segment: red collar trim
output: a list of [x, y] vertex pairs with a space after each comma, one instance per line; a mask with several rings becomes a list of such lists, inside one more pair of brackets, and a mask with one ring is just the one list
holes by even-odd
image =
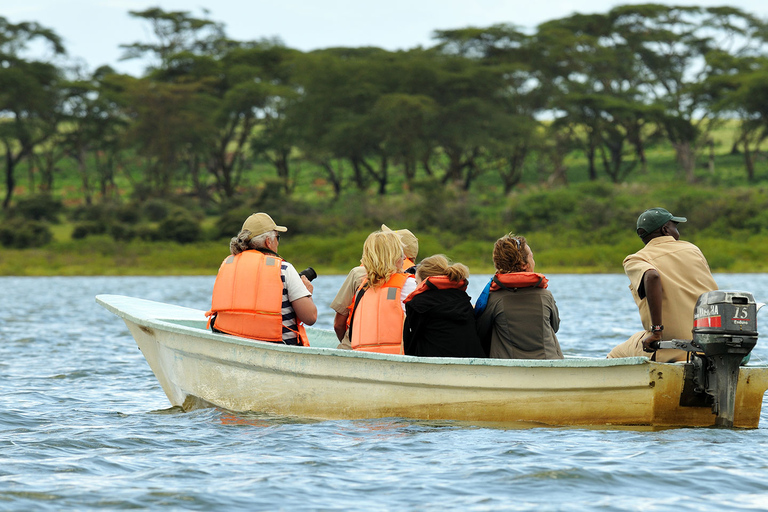
[[532, 287], [547, 288], [548, 284], [548, 279], [542, 274], [531, 272], [514, 272], [494, 275], [490, 290], [495, 291], [505, 288], [521, 288]]
[[469, 281], [465, 279], [461, 281], [452, 281], [446, 276], [431, 276], [422, 281], [412, 293], [408, 295], [404, 301], [404, 303], [409, 301], [417, 295], [431, 289], [443, 290], [450, 289], [459, 289], [465, 292]]

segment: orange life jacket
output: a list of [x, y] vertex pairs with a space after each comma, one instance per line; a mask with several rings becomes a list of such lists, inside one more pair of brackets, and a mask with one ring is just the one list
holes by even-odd
[[514, 272], [512, 273], [506, 273], [496, 274], [493, 276], [490, 291], [496, 291], [502, 289], [509, 289], [531, 287], [548, 288], [548, 279], [542, 274], [531, 272]]
[[419, 294], [431, 289], [443, 290], [448, 289], [459, 289], [463, 291], [466, 291], [468, 284], [468, 280], [464, 279], [460, 281], [452, 281], [446, 276], [430, 276], [423, 280], [412, 293], [409, 294], [403, 302], [405, 303], [409, 302], [412, 298]]
[[[408, 272], [415, 267], [415, 263], [411, 259], [405, 258], [402, 267], [402, 271], [408, 275], [414, 276], [414, 271]], [[348, 329], [349, 327], [352, 315], [351, 314], [354, 307], [354, 296], [352, 302], [348, 305], [347, 310], [348, 311], [346, 324]], [[363, 277], [363, 285], [365, 282], [367, 277]], [[363, 267], [362, 263], [359, 267]]]
[[366, 288], [367, 281], [358, 290], [356, 297], [362, 293], [361, 297], [355, 303], [350, 317], [351, 327], [350, 339], [353, 350], [393, 354], [402, 354], [402, 334], [404, 318], [404, 313], [400, 298], [403, 285], [411, 276], [404, 274], [398, 273], [392, 275], [390, 279], [383, 285], [377, 288]]
[[[225, 333], [258, 340], [283, 343], [283, 323], [282, 310], [284, 285], [281, 276], [282, 259], [276, 256], [268, 255], [256, 250], [248, 250], [233, 256], [229, 256], [222, 262], [214, 285], [211, 308], [205, 315], [209, 317], [208, 326]], [[299, 343], [308, 347], [306, 332], [303, 325], [297, 320], [297, 331]]]

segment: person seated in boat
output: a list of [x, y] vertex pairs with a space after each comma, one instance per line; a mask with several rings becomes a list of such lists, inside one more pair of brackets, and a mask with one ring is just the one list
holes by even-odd
[[404, 229], [392, 230], [384, 224], [381, 224], [381, 232], [395, 232], [400, 238], [404, 247], [404, 258], [402, 266], [402, 271], [408, 274], [415, 275], [416, 267], [416, 260], [419, 248], [418, 239], [410, 230]]
[[637, 333], [611, 350], [607, 357], [612, 358], [639, 356], [648, 356], [653, 353], [652, 358], [660, 362], [685, 361], [688, 352], [674, 349], [663, 349], [654, 351], [652, 344], [659, 341], [677, 339], [690, 340], [692, 336], [694, 308], [700, 295], [718, 288], [707, 261], [700, 249], [692, 243], [679, 240], [680, 235], [678, 225], [687, 221], [686, 217], [675, 217], [667, 209], [657, 207], [646, 210], [637, 218], [636, 232], [645, 245], [637, 252], [626, 257], [623, 262], [625, 273], [630, 281], [630, 289], [638, 309], [644, 330]]
[[280, 232], [287, 232], [287, 227], [277, 225], [267, 213], [254, 213], [246, 219], [239, 234], [230, 240], [231, 255], [224, 260], [219, 269], [214, 286], [211, 310], [206, 313], [212, 330], [259, 340], [295, 345], [309, 345], [303, 324], [313, 325], [317, 318], [317, 309], [312, 298], [313, 286], [305, 276], [300, 276], [293, 266], [278, 255]]
[[476, 306], [477, 320], [477, 330], [482, 346], [490, 358], [533, 359], [562, 359], [563, 355], [556, 334], [559, 328], [559, 312], [552, 294], [547, 290], [548, 280], [544, 275], [534, 272], [535, 262], [532, 251], [524, 237], [510, 233], [496, 241], [493, 252], [495, 270], [484, 305], [479, 298]]
[[445, 255], [437, 254], [423, 259], [416, 268], [415, 279], [418, 286], [404, 301], [406, 314], [403, 332], [403, 346], [405, 355], [433, 357], [486, 357], [477, 335], [474, 312], [470, 298], [466, 291], [468, 283], [469, 269], [461, 263], [451, 263]]
[[[351, 269], [332, 302], [330, 306], [335, 312], [334, 323], [334, 330], [340, 342], [337, 348], [342, 349], [351, 349], [348, 332], [349, 316], [356, 291], [361, 285], [366, 275], [366, 269], [360, 265]], [[415, 264], [419, 248], [418, 238], [408, 229], [393, 230], [399, 235], [404, 247], [405, 259], [402, 266], [404, 272], [413, 274], [415, 270]], [[380, 226], [382, 232], [389, 232], [393, 231], [384, 224]]]
[[370, 234], [365, 241], [361, 261], [366, 272], [363, 282], [356, 292], [350, 316], [349, 333], [352, 350], [393, 354], [402, 354], [402, 336], [405, 311], [403, 301], [416, 287], [414, 276], [403, 272], [404, 247], [399, 235], [394, 232], [379, 231]]

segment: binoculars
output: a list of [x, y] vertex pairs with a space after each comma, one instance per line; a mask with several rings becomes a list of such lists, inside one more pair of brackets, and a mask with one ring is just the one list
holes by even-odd
[[301, 276], [305, 276], [310, 282], [314, 280], [317, 276], [317, 274], [315, 270], [311, 267], [308, 267], [305, 269], [298, 273]]

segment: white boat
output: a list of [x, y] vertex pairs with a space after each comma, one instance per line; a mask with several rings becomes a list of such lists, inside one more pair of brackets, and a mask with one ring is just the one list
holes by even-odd
[[[332, 331], [308, 328], [311, 347], [295, 347], [214, 333], [207, 329], [203, 311], [123, 296], [99, 294], [95, 301], [124, 320], [172, 405], [188, 409], [211, 405], [237, 412], [249, 411], [316, 419], [354, 419], [392, 417], [480, 422], [561, 425], [605, 425], [708, 426], [717, 424], [712, 404], [691, 389], [691, 364], [655, 363], [644, 357], [617, 359], [571, 358], [560, 360], [526, 360], [427, 358], [336, 350], [337, 339]], [[764, 394], [768, 386], [768, 367], [743, 367], [739, 369], [732, 426], [747, 428], [757, 428]]]

